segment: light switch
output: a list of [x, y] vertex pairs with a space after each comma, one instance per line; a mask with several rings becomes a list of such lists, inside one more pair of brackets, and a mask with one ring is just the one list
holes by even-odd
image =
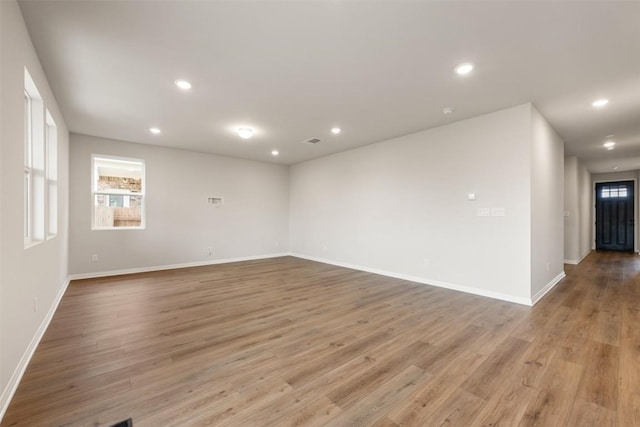
[[469, 201], [473, 201], [476, 200], [476, 194], [474, 193], [469, 193], [468, 195], [468, 199]]
[[504, 217], [506, 213], [505, 210], [505, 208], [492, 208], [491, 211], [491, 216], [498, 217]]
[[487, 217], [491, 215], [491, 211], [490, 208], [478, 208], [477, 211], [477, 216], [483, 217]]

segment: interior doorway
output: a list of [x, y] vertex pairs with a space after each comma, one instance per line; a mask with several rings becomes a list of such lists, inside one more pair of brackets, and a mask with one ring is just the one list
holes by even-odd
[[596, 183], [596, 250], [634, 251], [634, 181], [619, 181], [617, 182], [610, 182]]

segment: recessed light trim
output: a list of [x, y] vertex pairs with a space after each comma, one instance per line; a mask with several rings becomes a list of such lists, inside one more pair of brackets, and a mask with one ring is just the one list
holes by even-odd
[[454, 112], [454, 108], [450, 107], [446, 107], [441, 111], [446, 115], [450, 115]]
[[272, 150], [271, 152], [272, 156], [277, 156], [279, 155], [279, 151], [277, 150]]
[[337, 127], [333, 127], [331, 130], [331, 132], [335, 135], [337, 135], [341, 133], [341, 128]]
[[161, 133], [161, 130], [159, 128], [155, 127], [151, 127], [150, 129], [149, 127], [149, 131], [153, 134], [157, 135]]
[[614, 166], [613, 165], [612, 170], [617, 170], [618, 168], [618, 166]]
[[252, 137], [254, 135], [254, 131], [252, 128], [248, 127], [241, 127], [237, 129], [237, 132], [240, 137], [244, 139], [248, 139]]
[[613, 141], [606, 141], [603, 145], [606, 148], [611, 149], [617, 144]]
[[609, 103], [609, 100], [607, 99], [599, 99], [592, 102], [592, 106], [597, 108], [601, 108], [605, 106]]
[[455, 69], [456, 74], [463, 76], [463, 75], [467, 75], [473, 71], [474, 67], [475, 66], [471, 63], [465, 63], [458, 65]]
[[192, 86], [190, 82], [189, 82], [185, 80], [179, 79], [174, 82], [176, 86], [183, 90], [188, 90], [192, 88]]

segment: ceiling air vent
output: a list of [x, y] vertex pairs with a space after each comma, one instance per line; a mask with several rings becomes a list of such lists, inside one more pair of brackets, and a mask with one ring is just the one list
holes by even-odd
[[304, 141], [302, 142], [309, 144], [315, 144], [320, 142], [322, 140], [318, 138], [311, 138]]

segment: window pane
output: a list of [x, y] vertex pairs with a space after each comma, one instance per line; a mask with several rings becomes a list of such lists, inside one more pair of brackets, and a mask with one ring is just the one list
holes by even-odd
[[25, 89], [24, 96], [24, 169], [24, 191], [23, 214], [23, 232], [25, 240], [30, 239], [30, 211], [31, 207], [29, 185], [29, 169], [31, 166], [31, 99]]
[[49, 215], [49, 219], [48, 230], [49, 236], [53, 236], [57, 234], [57, 181], [48, 181], [48, 197]]
[[29, 227], [30, 220], [29, 215], [30, 209], [30, 205], [29, 200], [30, 202], [29, 179], [29, 171], [25, 169], [24, 174], [24, 228], [23, 226], [24, 232], [24, 238], [27, 239], [30, 237]]
[[47, 237], [54, 237], [57, 233], [57, 128], [53, 119], [48, 109], [46, 112], [46, 133], [45, 137], [46, 149], [46, 170], [47, 192]]
[[626, 185], [618, 185], [614, 186], [606, 186], [601, 188], [601, 198], [627, 198], [629, 195], [629, 190]]
[[143, 200], [142, 196], [133, 196], [114, 194], [100, 194], [94, 196], [94, 225], [97, 227], [138, 227], [142, 225], [142, 206]]
[[94, 190], [103, 192], [110, 191], [128, 193], [142, 193], [142, 179], [143, 169], [142, 162], [138, 161], [128, 161], [96, 157], [94, 160]]
[[111, 207], [122, 207], [123, 205], [123, 196], [119, 195], [108, 195], [109, 203], [107, 204]]
[[24, 97], [24, 167], [31, 167], [31, 99], [25, 90]]

